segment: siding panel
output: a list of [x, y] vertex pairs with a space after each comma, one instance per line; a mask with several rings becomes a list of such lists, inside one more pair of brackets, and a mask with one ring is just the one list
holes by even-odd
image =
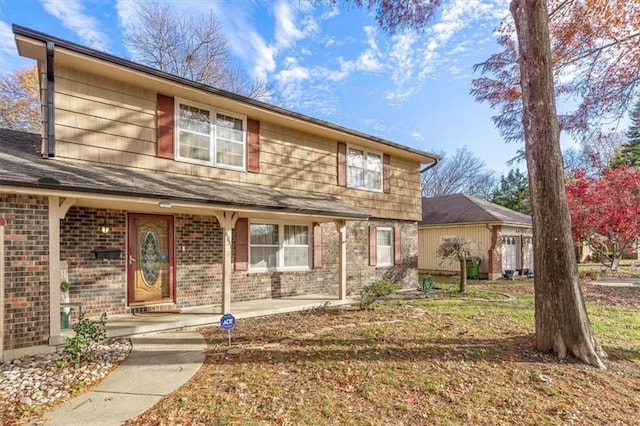
[[491, 245], [491, 231], [484, 225], [469, 225], [471, 226], [428, 227], [430, 228], [419, 227], [418, 234], [418, 266], [419, 270], [444, 273], [459, 273], [459, 266], [457, 261], [448, 261], [442, 262], [440, 258], [436, 255], [437, 249], [441, 242], [442, 237], [453, 237], [458, 236], [467, 238], [477, 242], [479, 253], [479, 257], [481, 258], [480, 273], [487, 273], [488, 269], [488, 252]]

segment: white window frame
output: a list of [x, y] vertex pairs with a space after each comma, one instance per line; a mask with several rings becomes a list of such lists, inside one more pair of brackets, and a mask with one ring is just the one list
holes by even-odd
[[[347, 145], [346, 156], [346, 177], [347, 187], [376, 192], [383, 192], [384, 180], [384, 156], [382, 152], [369, 150], [359, 146], [351, 145]], [[353, 184], [350, 179], [350, 170], [353, 166], [348, 163], [350, 158], [349, 153], [353, 150], [362, 151], [365, 157], [363, 170], [364, 172], [363, 186]], [[380, 185], [376, 188], [371, 188], [367, 186], [367, 173], [368, 171], [366, 158], [370, 155], [379, 157], [380, 161]]]
[[[224, 110], [214, 108], [210, 106], [178, 98], [175, 98], [174, 115], [174, 131], [175, 159], [179, 161], [228, 169], [245, 171], [247, 162], [247, 117]], [[208, 112], [210, 117], [210, 136], [209, 141], [210, 157], [210, 161], [204, 161], [180, 155], [180, 105], [198, 108]], [[217, 162], [217, 132], [216, 123], [218, 114], [242, 120], [243, 131], [242, 142], [242, 166], [235, 166]]]
[[[275, 221], [269, 220], [251, 220], [248, 226], [248, 251], [249, 255], [248, 263], [250, 272], [283, 271], [304, 271], [311, 270], [313, 243], [313, 228], [311, 223], [301, 222]], [[276, 260], [276, 267], [257, 267], [253, 265], [251, 255], [253, 247], [260, 247], [264, 245], [255, 245], [251, 243], [251, 229], [252, 225], [278, 225], [278, 235], [275, 247], [277, 247]], [[286, 244], [285, 239], [285, 226], [302, 226], [307, 228], [308, 243], [307, 248], [307, 265], [301, 266], [285, 266], [285, 255], [287, 247], [304, 247], [306, 245]]]
[[[394, 231], [392, 227], [376, 227], [376, 265], [383, 267], [389, 266], [393, 266], [395, 257], [394, 248], [395, 243], [394, 238]], [[389, 240], [391, 245], [382, 245], [380, 240], [378, 236], [380, 232], [388, 232], [390, 237]], [[384, 251], [388, 251], [389, 255], [389, 259], [382, 259], [380, 254]], [[388, 249], [386, 250], [380, 250], [382, 249]]]

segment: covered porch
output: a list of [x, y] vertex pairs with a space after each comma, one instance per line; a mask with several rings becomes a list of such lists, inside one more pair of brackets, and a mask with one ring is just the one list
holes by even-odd
[[[219, 326], [223, 314], [221, 305], [207, 305], [197, 307], [180, 309], [179, 312], [165, 312], [159, 311], [140, 314], [130, 314], [116, 315], [107, 318], [106, 328], [108, 337], [119, 337], [175, 329], [210, 325]], [[307, 295], [246, 301], [234, 303], [230, 313], [238, 320], [245, 318], [258, 317], [283, 313], [311, 310], [323, 307], [347, 305], [358, 302], [355, 298], [341, 298], [335, 295], [321, 294]], [[62, 330], [62, 338], [71, 337], [73, 333], [72, 328]]]

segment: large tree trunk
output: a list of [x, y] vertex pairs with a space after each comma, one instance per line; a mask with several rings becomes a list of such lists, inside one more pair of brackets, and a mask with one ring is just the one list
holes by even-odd
[[572, 355], [588, 364], [604, 369], [602, 360], [606, 355], [596, 339], [587, 314], [581, 288], [578, 281], [577, 266], [571, 234], [570, 218], [564, 186], [562, 158], [560, 148], [560, 132], [555, 103], [548, 23], [548, 13], [545, 0], [512, 0], [510, 7], [515, 22], [519, 48], [519, 65], [521, 77], [525, 150], [531, 192], [534, 242], [534, 267], [536, 347], [542, 351], [553, 351], [561, 358]]

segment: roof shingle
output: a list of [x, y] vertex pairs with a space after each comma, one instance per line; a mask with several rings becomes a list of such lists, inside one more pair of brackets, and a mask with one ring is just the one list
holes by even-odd
[[470, 223], [488, 223], [497, 222], [511, 224], [531, 226], [531, 217], [527, 215], [466, 194], [458, 193], [432, 197], [426, 197], [422, 199], [422, 220], [419, 225], [451, 224]]
[[183, 201], [199, 202], [232, 207], [241, 210], [245, 208], [315, 215], [356, 218], [367, 218], [371, 215], [366, 210], [350, 205], [331, 195], [318, 194], [254, 185], [246, 185], [206, 178], [91, 163], [77, 163], [54, 158], [43, 158], [40, 153], [40, 136], [35, 134], [0, 129], [0, 191], [3, 185], [55, 189], [76, 192], [87, 192], [138, 197], [147, 197]]

